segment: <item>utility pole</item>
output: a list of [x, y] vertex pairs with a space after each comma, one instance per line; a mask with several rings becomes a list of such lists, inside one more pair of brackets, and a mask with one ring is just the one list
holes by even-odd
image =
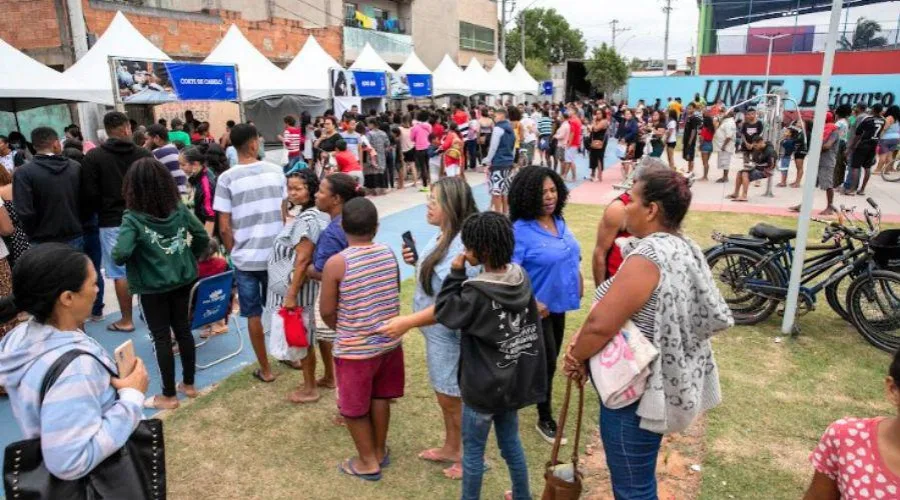
[[520, 53], [520, 61], [524, 66], [526, 57], [525, 56], [525, 9], [520, 14], [520, 22], [519, 26], [520, 34], [520, 44], [521, 48]]
[[617, 34], [626, 32], [631, 30], [631, 28], [617, 28], [620, 21], [614, 18], [610, 23], [612, 30], [612, 47], [615, 52], [616, 46], [616, 40]]
[[669, 37], [670, 15], [672, 9], [671, 4], [671, 0], [665, 0], [667, 5], [663, 9], [666, 15], [666, 20], [664, 42], [663, 74], [664, 77], [668, 75], [668, 53]]
[[505, 32], [506, 26], [506, 8], [507, 0], [501, 0], [501, 15], [499, 35], [499, 45], [500, 45], [499, 58], [505, 65], [506, 59], [506, 48], [505, 44], [506, 40]]

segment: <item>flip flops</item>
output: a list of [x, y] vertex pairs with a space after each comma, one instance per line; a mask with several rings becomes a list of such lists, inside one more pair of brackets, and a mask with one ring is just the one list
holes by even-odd
[[112, 332], [131, 333], [135, 331], [135, 327], [132, 326], [130, 329], [123, 328], [116, 323], [112, 323], [106, 327], [107, 330]]
[[380, 470], [375, 473], [369, 473], [367, 474], [358, 472], [354, 467], [351, 459], [344, 459], [338, 466], [338, 470], [343, 474], [359, 478], [368, 481], [373, 482], [381, 480], [382, 474]]
[[273, 376], [273, 378], [268, 380], [265, 379], [262, 374], [261, 369], [256, 369], [252, 374], [253, 377], [260, 381], [264, 383], [273, 383], [276, 379], [277, 378]]

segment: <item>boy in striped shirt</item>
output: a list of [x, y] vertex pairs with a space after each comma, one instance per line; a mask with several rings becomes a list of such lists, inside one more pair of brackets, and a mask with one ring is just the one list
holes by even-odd
[[339, 410], [346, 422], [357, 451], [357, 456], [342, 461], [338, 471], [369, 481], [381, 480], [381, 468], [389, 463], [386, 442], [390, 417], [389, 400], [404, 396], [404, 353], [399, 339], [375, 333], [385, 321], [399, 315], [399, 273], [397, 260], [390, 248], [383, 244], [372, 242], [378, 227], [378, 214], [373, 202], [361, 197], [346, 201], [342, 211], [342, 226], [346, 234], [349, 247], [328, 259], [323, 271], [320, 304], [320, 313], [326, 324], [337, 332], [333, 348]]

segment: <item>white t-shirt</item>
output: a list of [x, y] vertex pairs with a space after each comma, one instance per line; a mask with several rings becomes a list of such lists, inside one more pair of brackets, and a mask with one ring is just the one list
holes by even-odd
[[523, 143], [531, 143], [537, 141], [536, 123], [530, 116], [526, 115], [521, 121], [520, 124], [523, 127], [524, 133]]
[[673, 144], [677, 142], [677, 122], [674, 120], [669, 120], [666, 127], [666, 144]]

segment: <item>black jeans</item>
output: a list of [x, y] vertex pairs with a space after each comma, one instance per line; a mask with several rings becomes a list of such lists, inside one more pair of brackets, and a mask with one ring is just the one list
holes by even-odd
[[550, 313], [547, 318], [542, 319], [542, 327], [544, 338], [545, 349], [547, 353], [547, 374], [548, 378], [547, 389], [547, 396], [546, 401], [537, 405], [539, 421], [546, 421], [555, 420], [552, 409], [553, 380], [556, 370], [558, 357], [561, 350], [562, 343], [565, 332], [565, 313]]
[[180, 351], [183, 384], [193, 385], [196, 368], [195, 346], [189, 322], [189, 297], [192, 283], [180, 288], [165, 293], [153, 294], [142, 294], [140, 298], [146, 321], [153, 337], [155, 351], [162, 378], [163, 396], [172, 397], [176, 395], [175, 382], [175, 366], [171, 336], [173, 331]]
[[385, 173], [387, 186], [394, 189], [394, 173], [395, 167], [394, 163], [395, 159], [395, 155], [393, 150], [388, 150], [385, 152], [386, 158], [386, 164]]
[[430, 178], [429, 159], [427, 150], [415, 150], [415, 163], [424, 187], [428, 186]]
[[479, 159], [479, 154], [477, 140], [473, 140], [465, 141], [466, 156], [467, 164], [467, 169], [474, 170], [477, 166]]

